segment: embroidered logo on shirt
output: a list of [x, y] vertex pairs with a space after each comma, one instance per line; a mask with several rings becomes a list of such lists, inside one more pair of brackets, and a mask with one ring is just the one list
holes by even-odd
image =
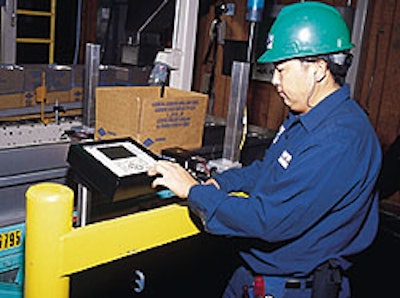
[[285, 128], [282, 124], [279, 128], [279, 129], [273, 140], [274, 145], [279, 139], [282, 134], [285, 130]]
[[285, 169], [287, 169], [292, 159], [292, 156], [288, 151], [284, 150], [281, 154], [279, 158], [278, 159], [279, 164]]

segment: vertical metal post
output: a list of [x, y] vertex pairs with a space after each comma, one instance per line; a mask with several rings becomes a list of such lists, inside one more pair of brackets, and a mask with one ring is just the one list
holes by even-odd
[[24, 298], [52, 298], [54, 297], [65, 298], [69, 297], [69, 278], [61, 274], [63, 262], [62, 253], [61, 237], [72, 230], [73, 191], [69, 188], [63, 185], [55, 183], [42, 183], [30, 187], [26, 194], [27, 199], [26, 216], [26, 235], [25, 258], [25, 273]]
[[87, 223], [88, 218], [89, 220], [89, 215], [91, 204], [91, 195], [87, 187], [86, 187], [82, 184], [79, 183], [78, 186], [77, 210], [78, 214], [77, 223], [78, 226], [85, 226]]
[[172, 48], [180, 51], [180, 57], [178, 69], [171, 72], [169, 85], [172, 87], [184, 90], [190, 91], [192, 86], [195, 45], [197, 33], [197, 24], [199, 1], [195, 1], [177, 0], [176, 3], [175, 17]]
[[355, 45], [355, 47], [352, 51], [354, 56], [353, 58], [352, 65], [349, 70], [346, 81], [350, 84], [351, 90], [351, 95], [354, 96], [354, 89], [356, 86], [356, 80], [359, 67], [359, 63], [363, 41], [364, 36], [364, 32], [367, 15], [368, 10], [369, 0], [363, 1], [357, 1], [356, 9], [355, 12], [353, 25], [352, 30], [352, 41]]
[[99, 83], [99, 77], [100, 55], [100, 45], [96, 44], [87, 43], [85, 50], [85, 72], [84, 89], [83, 110], [82, 125], [93, 128], [95, 125], [95, 90]]
[[17, 8], [17, 0], [6, 0], [5, 5], [0, 7], [1, 11], [1, 19], [0, 46], [0, 63], [9, 64], [16, 64], [16, 48], [17, 16], [16, 12]]
[[248, 85], [249, 81], [250, 63], [246, 62], [240, 62], [234, 61], [232, 66], [231, 81], [229, 104], [226, 124], [222, 158], [234, 162], [238, 162], [240, 158], [240, 143], [243, 136], [244, 123], [243, 122], [243, 117], [247, 96]]
[[250, 22], [250, 28], [248, 44], [247, 55], [247, 62], [252, 63], [252, 62], [253, 46], [254, 42], [255, 28], [256, 23], [254, 22]]

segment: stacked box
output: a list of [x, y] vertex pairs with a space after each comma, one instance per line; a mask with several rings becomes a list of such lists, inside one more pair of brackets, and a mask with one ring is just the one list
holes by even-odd
[[23, 79], [24, 74], [22, 68], [14, 67], [9, 67], [5, 66], [0, 68], [0, 109], [6, 109], [17, 108], [21, 107], [24, 103], [23, 90], [24, 92]]
[[[65, 65], [29, 64], [18, 66], [0, 65], [0, 109], [14, 109], [37, 106], [41, 104], [38, 99], [37, 88], [45, 84], [45, 105], [53, 105], [57, 100], [60, 104], [70, 102], [82, 102], [84, 94], [85, 65]], [[131, 66], [122, 67], [112, 66], [102, 66], [100, 71], [99, 86], [142, 86], [147, 85], [150, 69]]]

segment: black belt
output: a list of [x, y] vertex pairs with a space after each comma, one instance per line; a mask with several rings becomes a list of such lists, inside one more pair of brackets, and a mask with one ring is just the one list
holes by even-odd
[[285, 284], [285, 288], [292, 289], [308, 288], [312, 288], [313, 282], [312, 280], [307, 280], [289, 279], [291, 280], [287, 280]]

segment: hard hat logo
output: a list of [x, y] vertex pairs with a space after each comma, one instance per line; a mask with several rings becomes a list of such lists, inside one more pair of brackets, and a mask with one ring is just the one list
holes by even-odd
[[274, 35], [270, 34], [268, 34], [266, 44], [266, 48], [268, 49], [272, 49], [273, 47], [273, 45]]
[[351, 42], [350, 32], [344, 20], [339, 11], [332, 6], [318, 2], [311, 1], [309, 2], [301, 2], [285, 6], [278, 15], [270, 30], [267, 40], [267, 45], [265, 53], [257, 61], [261, 63], [274, 62], [295, 58], [342, 52], [350, 49], [354, 46]]
[[300, 30], [298, 36], [299, 41], [303, 43], [306, 43], [311, 41], [311, 33], [309, 28], [304, 28]]

